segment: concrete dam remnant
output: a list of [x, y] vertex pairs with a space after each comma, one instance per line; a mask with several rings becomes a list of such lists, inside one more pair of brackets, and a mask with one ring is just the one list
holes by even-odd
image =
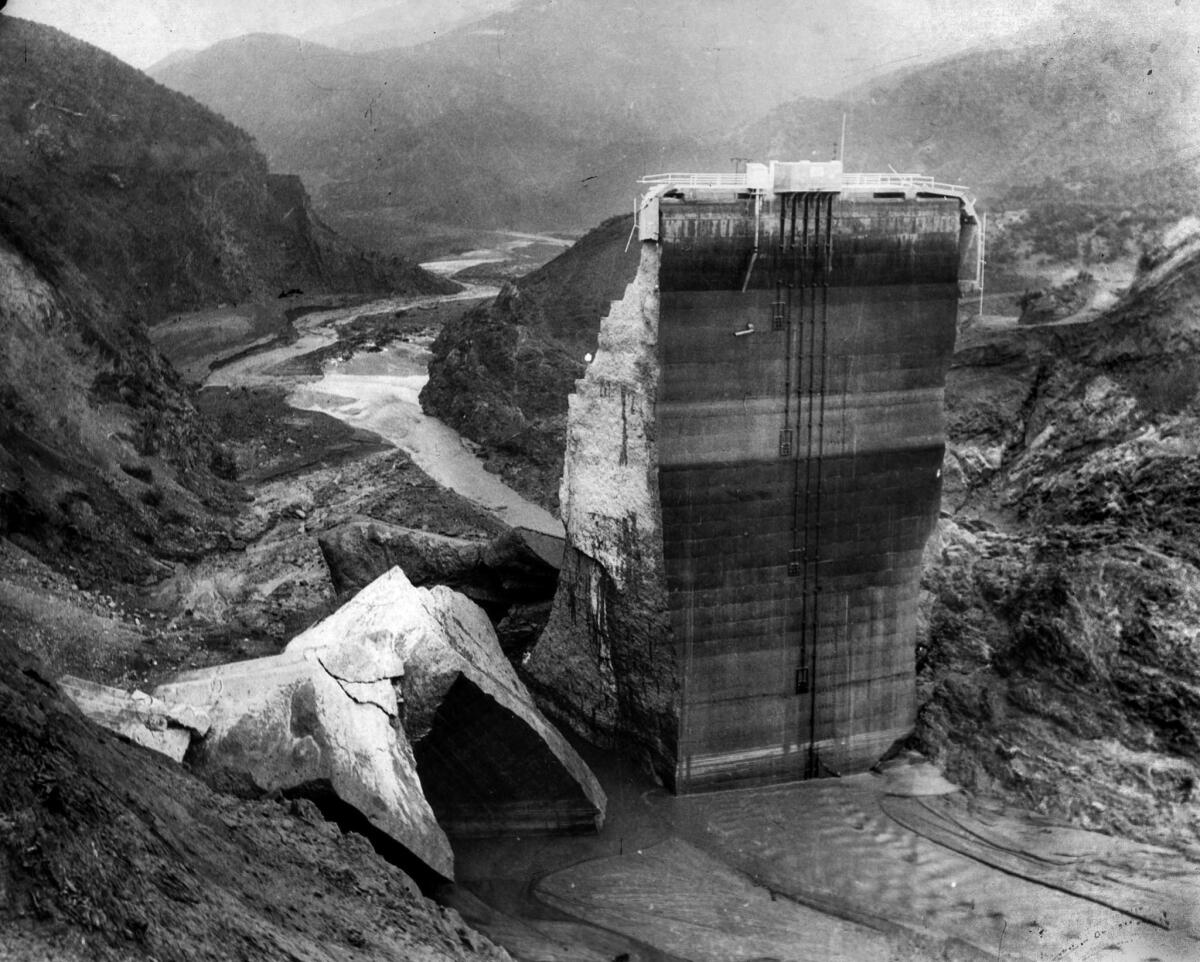
[[568, 545], [550, 623], [524, 666], [548, 712], [600, 744], [638, 746], [667, 785], [684, 792], [862, 771], [911, 729], [915, 711], [914, 649], [921, 555], [940, 508], [944, 377], [954, 342], [960, 284], [976, 279], [977, 223], [966, 189], [913, 175], [844, 174], [839, 163], [772, 163], [735, 175], [671, 174], [651, 176], [637, 216], [642, 258], [637, 276], [603, 321], [595, 359], [571, 398], [561, 502]]

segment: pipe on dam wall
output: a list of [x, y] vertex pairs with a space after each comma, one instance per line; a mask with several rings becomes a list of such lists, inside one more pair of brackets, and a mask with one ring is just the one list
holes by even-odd
[[569, 548], [550, 624], [525, 666], [548, 710], [593, 741], [639, 748], [665, 782], [682, 792], [862, 770], [910, 730], [915, 710], [914, 650], [921, 554], [939, 510], [945, 372], [954, 343], [965, 218], [958, 200], [846, 197], [827, 191], [753, 198], [697, 193], [660, 199], [656, 237], [644, 243], [639, 275], [603, 322], [597, 358], [571, 400], [562, 499]]

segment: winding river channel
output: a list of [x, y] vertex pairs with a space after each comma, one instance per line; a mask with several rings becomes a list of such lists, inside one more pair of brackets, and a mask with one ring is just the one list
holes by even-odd
[[[456, 431], [422, 411], [418, 397], [428, 379], [429, 341], [418, 340], [391, 344], [380, 351], [361, 354], [346, 361], [336, 359], [326, 362], [322, 376], [294, 385], [287, 399], [293, 408], [323, 412], [355, 427], [374, 432], [408, 454], [419, 467], [439, 483], [489, 511], [505, 523], [562, 538], [562, 523], [545, 509], [523, 498], [490, 472]], [[205, 380], [205, 386], [226, 387], [276, 383], [284, 379], [277, 372], [288, 362], [337, 343], [338, 329], [360, 316], [390, 311], [417, 310], [441, 303], [490, 299], [499, 292], [495, 287], [466, 284], [463, 291], [453, 295], [413, 298], [385, 298], [348, 308], [321, 311], [301, 316], [295, 323], [300, 335], [295, 342], [244, 357], [215, 369]], [[471, 261], [469, 254], [458, 260], [439, 263], [443, 271], [460, 270], [462, 261]], [[295, 383], [294, 373], [285, 378]]]

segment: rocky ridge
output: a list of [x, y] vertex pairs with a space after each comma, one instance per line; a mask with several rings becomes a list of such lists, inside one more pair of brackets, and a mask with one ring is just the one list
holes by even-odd
[[235, 468], [187, 390], [147, 337], [146, 326], [171, 311], [305, 290], [438, 290], [445, 283], [399, 263], [364, 254], [337, 238], [315, 218], [297, 178], [270, 174], [249, 136], [194, 102], [166, 89], [109, 55], [47, 27], [0, 16], [0, 161], [6, 173], [0, 195], [0, 462], [0, 532], [46, 557], [67, 554], [93, 577], [140, 582], [162, 576], [162, 560], [192, 558], [230, 541], [228, 513], [241, 495], [231, 482]]
[[620, 298], [638, 266], [638, 245], [631, 242], [632, 220], [626, 216], [607, 220], [550, 263], [505, 288], [492, 304], [482, 305], [445, 326], [433, 344], [428, 383], [421, 393], [421, 407], [478, 444], [506, 482], [531, 500], [550, 508], [557, 505], [566, 427], [567, 398], [586, 366], [585, 357], [594, 351], [601, 318], [611, 302]]
[[1200, 606], [1200, 561], [1195, 552], [1200, 451], [1200, 382], [1195, 375], [1200, 299], [1200, 230], [1185, 221], [1143, 259], [1143, 270], [1121, 302], [1095, 320], [1024, 327], [987, 325], [965, 330], [947, 380], [948, 442], [943, 519], [928, 552], [924, 586], [929, 635], [917, 651], [922, 707], [914, 741], [966, 788], [1013, 798], [1036, 810], [1125, 835], [1200, 848], [1194, 801], [1200, 770], [1200, 655], [1194, 627]]

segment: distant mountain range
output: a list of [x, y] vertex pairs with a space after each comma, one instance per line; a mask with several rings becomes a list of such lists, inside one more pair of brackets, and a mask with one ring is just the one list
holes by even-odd
[[1148, 172], [1176, 166], [1196, 167], [1200, 156], [1200, 71], [1195, 57], [1196, 37], [1126, 30], [1126, 24], [1099, 20], [1076, 26], [1070, 33], [1007, 49], [976, 50], [861, 86], [836, 101], [802, 100], [780, 106], [740, 132], [749, 154], [777, 157], [829, 156], [831, 132], [846, 115], [848, 132], [845, 161], [849, 170], [887, 170], [889, 165], [969, 185], [993, 199], [1013, 187], [1039, 184], [1049, 178], [1067, 182], [1097, 183], [1110, 178], [1137, 180]]
[[[254, 134], [274, 165], [299, 172], [328, 211], [386, 211], [387, 216], [487, 227], [583, 228], [632, 205], [638, 175], [665, 169], [733, 169], [735, 156], [832, 156], [845, 112], [849, 120], [848, 166], [887, 169], [888, 164], [996, 189], [1081, 169], [1176, 158], [1194, 78], [1184, 73], [1186, 37], [1138, 29], [1111, 31], [1102, 22], [1062, 20], [1022, 39], [1015, 50], [964, 50], [963, 17], [930, 18], [938, 4], [917, 4], [908, 20], [853, 17], [827, 3], [799, 13], [791, 0], [763, 0], [748, 8], [735, 0], [672, 0], [636, 5], [597, 0], [527, 0], [508, 11], [472, 21], [419, 46], [356, 53], [276, 35], [255, 35], [222, 43], [153, 72], [156, 79], [209, 105]], [[894, 70], [863, 84], [866, 64], [890, 61]]]
[[[302, 39], [349, 51], [370, 51], [412, 46], [430, 41], [451, 30], [486, 18], [505, 3], [496, 0], [408, 0], [408, 2], [375, 10], [334, 26], [308, 31], [300, 35]], [[517, 0], [508, 0], [508, 6], [512, 6]]]

